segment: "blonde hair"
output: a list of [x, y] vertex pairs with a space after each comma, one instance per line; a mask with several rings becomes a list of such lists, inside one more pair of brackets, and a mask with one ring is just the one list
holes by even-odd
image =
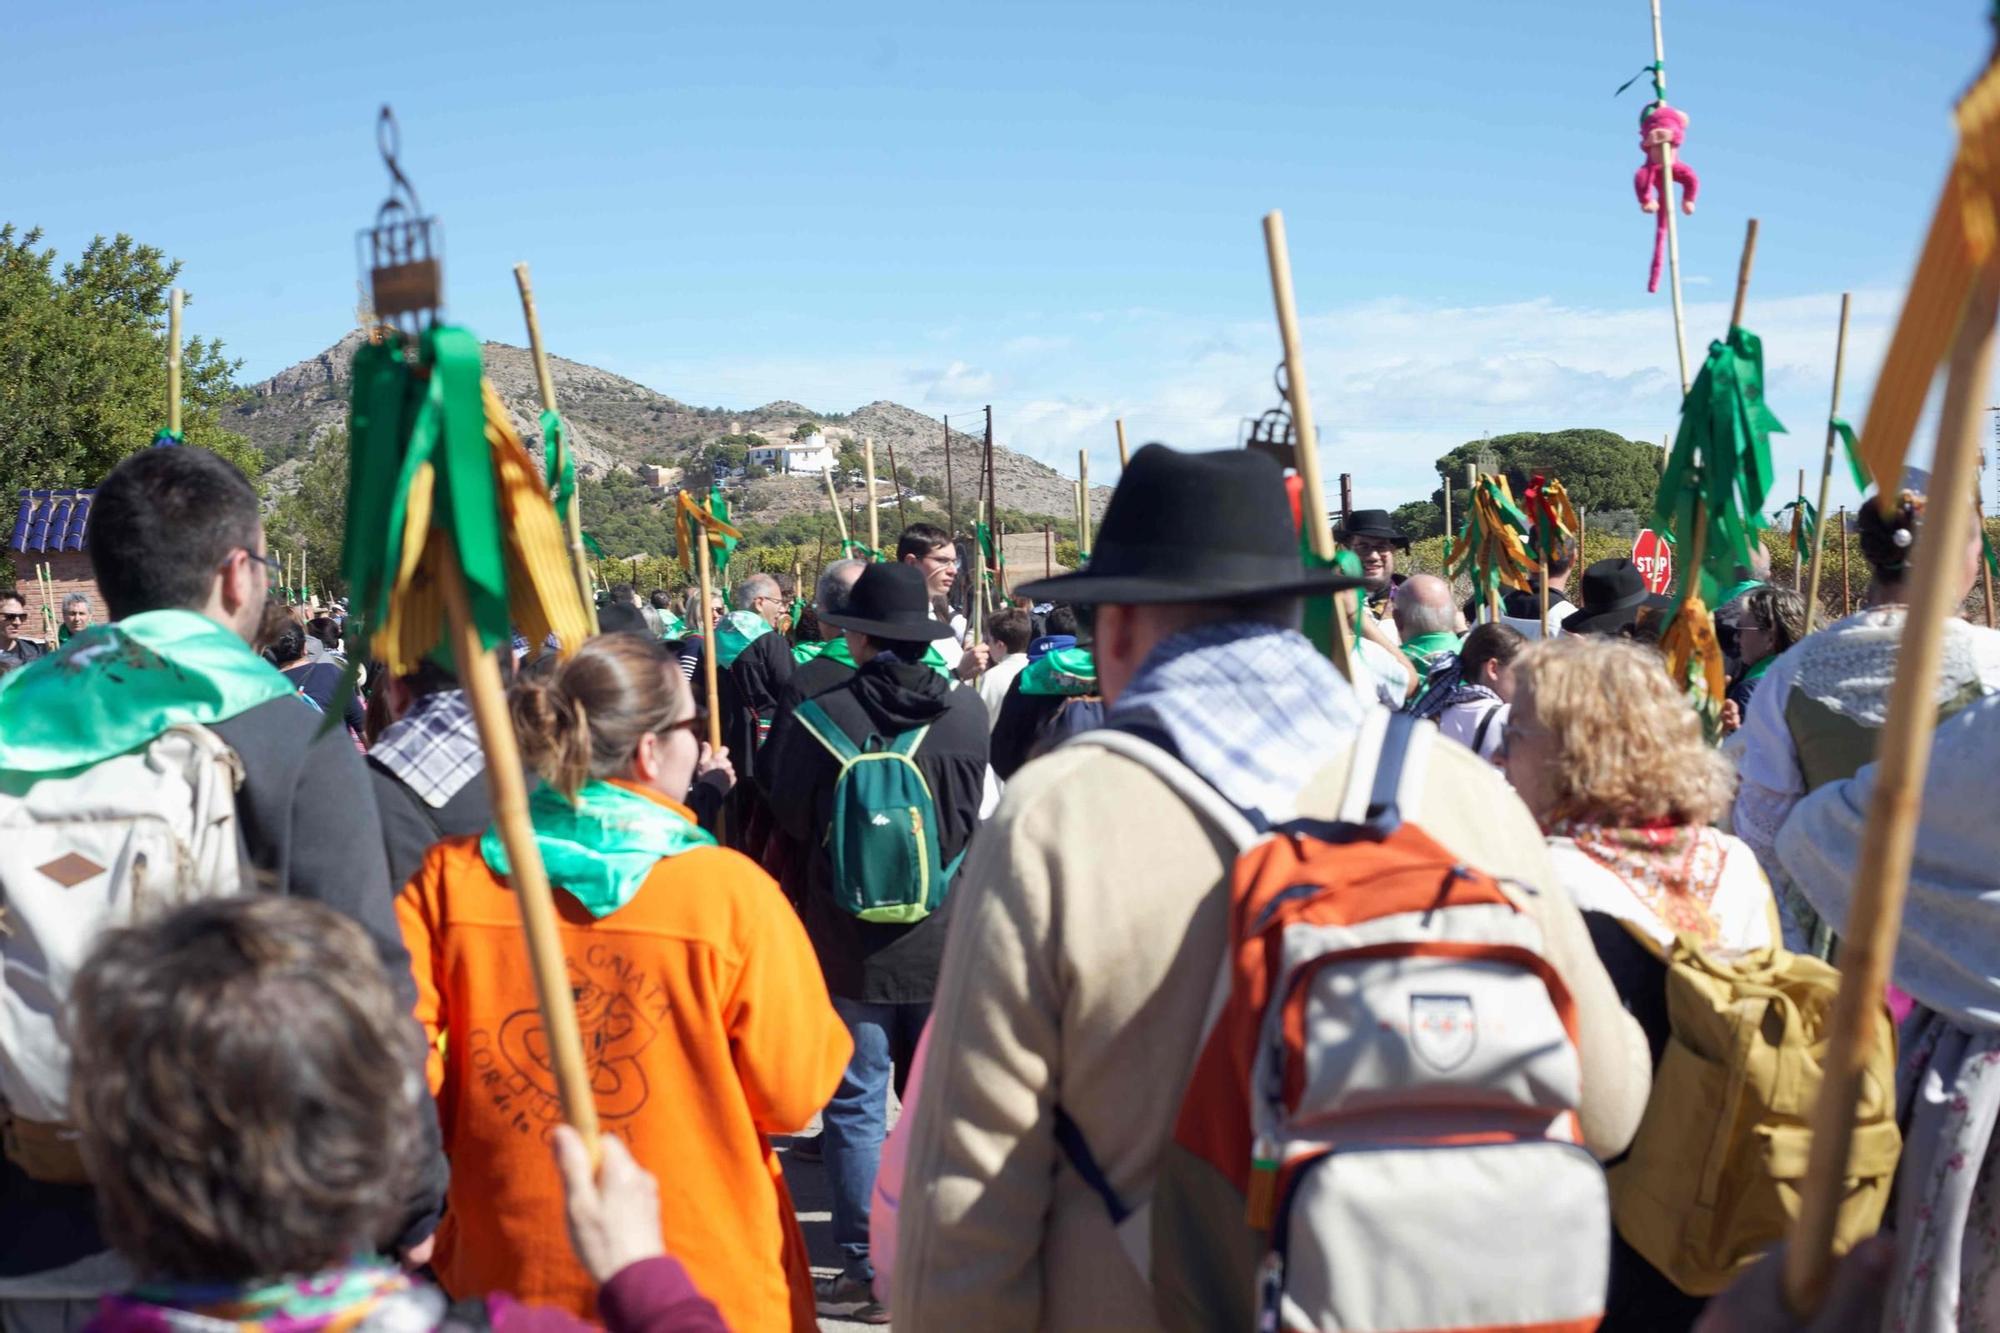
[[1529, 645], [1515, 661], [1517, 690], [1532, 697], [1536, 717], [1551, 739], [1551, 791], [1554, 797], [1546, 822], [1578, 821], [1626, 827], [1664, 820], [1676, 824], [1704, 824], [1717, 819], [1732, 800], [1734, 776], [1728, 761], [1706, 744], [1700, 719], [1663, 670], [1660, 655], [1643, 645], [1610, 636], [1567, 635]]

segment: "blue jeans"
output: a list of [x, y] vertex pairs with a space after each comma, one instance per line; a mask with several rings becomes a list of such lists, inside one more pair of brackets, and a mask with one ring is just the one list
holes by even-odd
[[844, 1275], [872, 1283], [874, 1274], [869, 1258], [869, 1208], [886, 1129], [887, 1095], [894, 1073], [898, 1087], [931, 1009], [931, 1004], [874, 1004], [834, 996], [831, 1001], [852, 1037], [855, 1049], [838, 1089], [823, 1112], [822, 1155], [832, 1187], [832, 1232], [844, 1264]]

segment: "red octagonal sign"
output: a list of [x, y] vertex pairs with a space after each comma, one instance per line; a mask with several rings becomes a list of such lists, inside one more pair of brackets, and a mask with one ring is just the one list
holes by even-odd
[[1673, 573], [1672, 547], [1662, 535], [1647, 528], [1637, 532], [1632, 558], [1650, 593], [1665, 595], [1671, 590]]

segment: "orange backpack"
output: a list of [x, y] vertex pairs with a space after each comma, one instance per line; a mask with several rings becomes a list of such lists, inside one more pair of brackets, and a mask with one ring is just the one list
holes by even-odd
[[1240, 854], [1232, 874], [1226, 998], [1205, 1037], [1147, 1208], [1149, 1266], [1160, 1317], [1169, 1327], [1277, 1330], [1523, 1330], [1586, 1333], [1603, 1315], [1610, 1243], [1609, 1200], [1603, 1171], [1582, 1143], [1577, 1113], [1582, 1081], [1573, 1003], [1542, 949], [1541, 928], [1492, 877], [1467, 866], [1411, 821], [1435, 726], [1378, 709], [1363, 728], [1338, 820], [1282, 825]]

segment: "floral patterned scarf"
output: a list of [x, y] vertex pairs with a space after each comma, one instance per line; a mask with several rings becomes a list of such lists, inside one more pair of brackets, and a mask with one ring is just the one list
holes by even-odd
[[1568, 837], [1586, 857], [1613, 875], [1674, 934], [1692, 934], [1708, 948], [1718, 945], [1721, 928], [1711, 908], [1720, 885], [1727, 853], [1719, 835], [1709, 826], [1656, 824], [1632, 827], [1618, 827], [1567, 821], [1550, 830], [1551, 834]]
[[239, 1285], [215, 1283], [161, 1283], [141, 1285], [124, 1294], [104, 1297], [87, 1333], [416, 1333], [437, 1327], [447, 1311], [442, 1292], [418, 1283], [394, 1266], [380, 1260], [365, 1260], [305, 1277]]

